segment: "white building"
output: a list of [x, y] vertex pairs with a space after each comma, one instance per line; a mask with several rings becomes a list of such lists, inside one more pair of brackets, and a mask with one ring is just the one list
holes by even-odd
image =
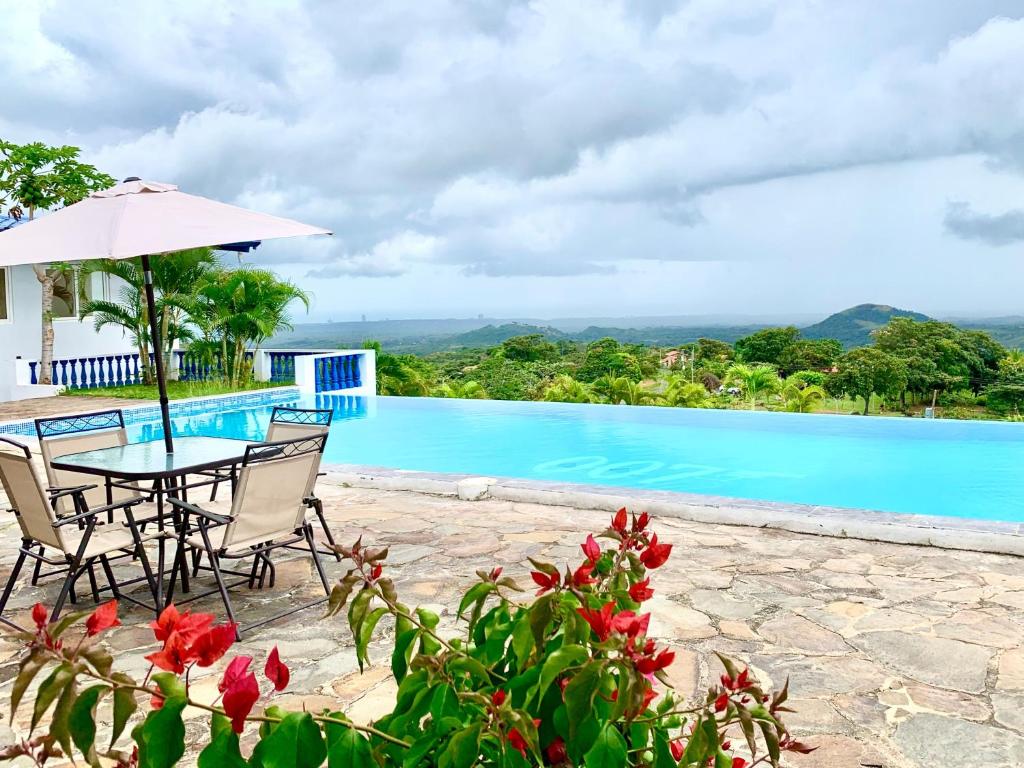
[[[37, 361], [41, 351], [41, 286], [31, 266], [0, 267], [0, 402], [47, 393], [40, 388], [27, 389], [28, 361]], [[59, 279], [54, 298], [54, 360], [78, 359], [128, 353], [133, 351], [130, 339], [115, 328], [106, 328], [97, 333], [91, 320], [80, 321], [77, 316], [79, 292], [68, 280]], [[100, 275], [89, 276], [85, 291], [87, 297], [109, 297], [109, 280]]]

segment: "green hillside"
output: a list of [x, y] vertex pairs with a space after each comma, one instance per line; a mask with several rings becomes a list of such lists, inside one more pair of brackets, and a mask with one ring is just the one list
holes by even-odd
[[820, 322], [801, 329], [801, 337], [808, 339], [837, 339], [847, 348], [869, 345], [872, 340], [871, 331], [887, 324], [892, 317], [909, 317], [919, 321], [931, 319], [926, 315], [885, 305], [871, 304], [861, 304], [834, 314]]

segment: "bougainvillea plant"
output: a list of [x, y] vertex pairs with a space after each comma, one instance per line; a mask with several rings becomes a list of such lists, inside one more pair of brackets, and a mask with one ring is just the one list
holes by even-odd
[[[2, 759], [27, 756], [40, 766], [51, 758], [80, 756], [96, 767], [102, 755], [125, 767], [170, 768], [186, 755], [183, 711], [189, 706], [209, 712], [210, 734], [197, 757], [199, 768], [317, 768], [363, 768], [576, 766], [615, 768], [619, 766], [745, 768], [760, 764], [778, 765], [782, 751], [808, 752], [812, 748], [791, 738], [780, 718], [786, 709], [787, 688], [773, 695], [763, 690], [747, 670], [720, 656], [725, 674], [700, 700], [684, 704], [669, 687], [667, 673], [675, 654], [647, 637], [650, 619], [642, 605], [654, 595], [647, 572], [665, 564], [673, 548], [650, 531], [647, 513], [630, 517], [622, 508], [602, 536], [612, 542], [604, 549], [591, 534], [582, 545], [583, 561], [563, 572], [551, 564], [531, 559], [535, 595], [530, 600], [500, 568], [482, 572], [457, 607], [462, 630], [456, 637], [439, 630], [439, 616], [423, 608], [411, 609], [401, 603], [385, 570], [387, 551], [356, 545], [337, 548], [353, 565], [330, 595], [327, 617], [346, 611], [360, 668], [369, 663], [369, 643], [389, 624], [394, 638], [391, 668], [399, 687], [393, 710], [372, 724], [353, 723], [341, 712], [286, 711], [274, 705], [256, 708], [262, 697], [287, 686], [290, 672], [275, 647], [266, 657], [261, 676], [252, 656], [234, 655], [223, 670], [214, 703], [197, 702], [190, 694], [189, 672], [217, 664], [235, 642], [235, 626], [215, 623], [214, 616], [168, 608], [151, 624], [159, 649], [145, 657], [152, 665], [142, 682], [113, 669], [113, 660], [99, 640], [118, 623], [116, 601], [48, 624], [45, 606], [34, 608], [35, 632], [22, 634], [27, 647], [11, 692], [11, 719], [33, 680], [47, 671], [36, 691], [27, 738], [0, 750]], [[114, 748], [130, 721], [136, 721], [128, 748]], [[240, 735], [249, 732], [256, 745], [243, 757]], [[96, 722], [111, 726], [100, 745]]]

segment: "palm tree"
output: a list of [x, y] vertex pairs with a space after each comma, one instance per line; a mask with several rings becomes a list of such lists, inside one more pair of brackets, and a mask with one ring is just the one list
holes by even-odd
[[594, 393], [588, 384], [581, 382], [566, 374], [560, 374], [547, 387], [544, 392], [543, 399], [550, 402], [586, 403], [592, 403], [595, 399]]
[[488, 394], [484, 388], [478, 382], [470, 380], [462, 382], [446, 382], [436, 389], [434, 394], [438, 397], [460, 399], [488, 399]]
[[725, 380], [727, 385], [738, 387], [749, 400], [751, 410], [755, 410], [758, 396], [774, 393], [779, 389], [781, 382], [773, 366], [764, 364], [752, 366], [741, 364], [734, 364], [727, 370]]
[[246, 356], [247, 349], [256, 349], [267, 339], [279, 332], [291, 328], [288, 307], [296, 300], [309, 308], [309, 295], [289, 281], [280, 280], [269, 270], [246, 267], [230, 270], [218, 270], [210, 274], [206, 282], [198, 288], [195, 301], [189, 305], [189, 317], [199, 326], [208, 342], [216, 342], [219, 347], [225, 379], [232, 385], [238, 385], [250, 372]]
[[666, 405], [674, 407], [702, 408], [707, 406], [708, 392], [703, 384], [691, 382], [679, 377], [673, 377], [669, 383], [663, 398]]
[[825, 399], [826, 394], [823, 388], [817, 385], [810, 385], [801, 388], [795, 382], [786, 385], [782, 392], [787, 411], [799, 413], [809, 413], [813, 411], [815, 405]]
[[616, 377], [609, 375], [604, 375], [595, 380], [592, 385], [592, 391], [606, 402], [613, 404], [618, 404], [626, 402], [628, 395], [628, 390], [631, 380], [625, 377]]
[[627, 384], [623, 387], [622, 396], [619, 402], [629, 405], [645, 405], [655, 402], [658, 398], [657, 393], [649, 389], [644, 387], [638, 382], [627, 380]]
[[366, 339], [363, 344], [363, 349], [373, 349], [376, 353], [377, 393], [381, 395], [410, 396], [427, 396], [430, 392], [430, 382], [425, 374], [412, 365], [411, 356], [399, 356], [384, 352], [379, 341]]

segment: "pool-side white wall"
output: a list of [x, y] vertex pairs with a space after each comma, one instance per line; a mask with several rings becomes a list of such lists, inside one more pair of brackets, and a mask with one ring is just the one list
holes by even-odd
[[[41, 301], [41, 287], [30, 266], [6, 267], [8, 319], [0, 320], [0, 402], [27, 397], [50, 395], [50, 388], [20, 386], [16, 380], [17, 359], [37, 360], [40, 356], [42, 335], [40, 309]], [[54, 358], [83, 357], [104, 354], [125, 353], [133, 351], [129, 340], [113, 327], [96, 332], [90, 319], [82, 322], [75, 318], [54, 319]]]

